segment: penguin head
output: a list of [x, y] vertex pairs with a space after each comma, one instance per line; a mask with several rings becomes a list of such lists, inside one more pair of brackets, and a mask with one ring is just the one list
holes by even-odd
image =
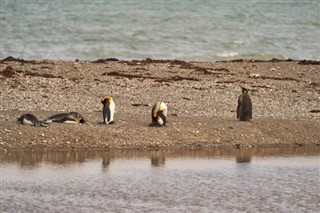
[[108, 98], [103, 98], [101, 99], [101, 103], [105, 105], [105, 104], [109, 102], [109, 103], [113, 101], [113, 98], [111, 97], [106, 97]]
[[76, 112], [70, 112], [68, 116], [66, 116], [72, 120], [74, 120], [79, 124], [86, 123], [86, 121], [84, 117], [80, 114]]
[[242, 93], [248, 93], [248, 89], [243, 87], [242, 88]]
[[166, 108], [166, 104], [163, 102], [161, 102], [159, 106], [158, 110], [155, 111], [153, 115], [156, 119], [158, 113], [160, 112], [164, 112], [162, 111]]

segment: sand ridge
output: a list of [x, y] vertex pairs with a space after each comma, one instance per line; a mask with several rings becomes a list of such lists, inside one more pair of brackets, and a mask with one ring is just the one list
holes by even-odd
[[[244, 60], [213, 62], [190, 62], [174, 60], [143, 60], [123, 61], [115, 59], [102, 59], [94, 61], [53, 61], [49, 60], [31, 61], [9, 57], [0, 61], [0, 95], [1, 99], [0, 110], [0, 150], [72, 150], [95, 149], [99, 150], [148, 149], [203, 149], [220, 147], [275, 146], [320, 146], [320, 63], [316, 61], [277, 60], [265, 61]], [[17, 117], [24, 113], [31, 113], [42, 119], [56, 113], [76, 111], [82, 114], [88, 122], [82, 125], [52, 124], [45, 128], [20, 125], [16, 123]], [[241, 92], [241, 86], [248, 88], [253, 104], [253, 118], [251, 122], [241, 122], [236, 119], [237, 99]], [[149, 127], [152, 105], [159, 100], [166, 102], [168, 106], [168, 124], [162, 128]], [[107, 126], [102, 124], [102, 111], [101, 97], [112, 96], [116, 105], [115, 124]]]

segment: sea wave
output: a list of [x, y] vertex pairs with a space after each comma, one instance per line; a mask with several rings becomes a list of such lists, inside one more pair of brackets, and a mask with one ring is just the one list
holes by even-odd
[[[84, 60], [95, 60], [99, 58], [118, 58], [123, 60], [153, 58], [210, 61], [246, 58], [260, 59], [285, 58], [320, 60], [318, 43], [320, 31], [319, 24], [319, 15], [320, 1], [310, 1], [310, 3], [300, 3], [288, 0], [271, 2], [233, 1], [200, 1], [178, 2], [130, 0], [104, 2], [97, 0], [95, 1], [81, 1], [75, 4], [70, 1], [5, 1], [1, 1], [0, 14], [0, 35], [1, 39], [0, 58], [11, 56], [18, 58], [34, 59], [71, 60], [77, 59]], [[299, 16], [296, 15], [299, 10]]]

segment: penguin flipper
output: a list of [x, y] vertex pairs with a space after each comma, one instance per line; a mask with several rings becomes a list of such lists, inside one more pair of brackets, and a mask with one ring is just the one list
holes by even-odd
[[44, 120], [39, 120], [39, 125], [43, 127], [48, 127], [46, 126], [50, 125], [50, 122], [47, 122], [45, 118]]

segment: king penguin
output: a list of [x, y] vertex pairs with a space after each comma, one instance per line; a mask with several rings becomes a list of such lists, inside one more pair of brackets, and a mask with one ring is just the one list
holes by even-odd
[[38, 119], [35, 115], [31, 114], [24, 114], [20, 116], [17, 121], [18, 123], [27, 125], [36, 126], [43, 126], [42, 122], [39, 120]]
[[45, 123], [49, 123], [54, 122], [59, 123], [76, 124], [85, 123], [85, 118], [84, 120], [83, 116], [76, 112], [69, 112], [67, 113], [61, 113], [53, 115], [49, 117], [44, 120]]
[[103, 123], [107, 125], [115, 123], [114, 122], [114, 116], [115, 108], [115, 104], [112, 97], [106, 97], [108, 98], [103, 98], [102, 97], [101, 102], [103, 105]]
[[251, 99], [248, 93], [248, 89], [242, 87], [242, 93], [238, 98], [237, 114], [237, 118], [241, 121], [250, 121], [252, 118], [252, 104]]
[[153, 107], [151, 112], [152, 122], [148, 125], [153, 126], [165, 126], [165, 125], [167, 121], [166, 116], [167, 118], [167, 106], [164, 102], [160, 101], [153, 105]]

